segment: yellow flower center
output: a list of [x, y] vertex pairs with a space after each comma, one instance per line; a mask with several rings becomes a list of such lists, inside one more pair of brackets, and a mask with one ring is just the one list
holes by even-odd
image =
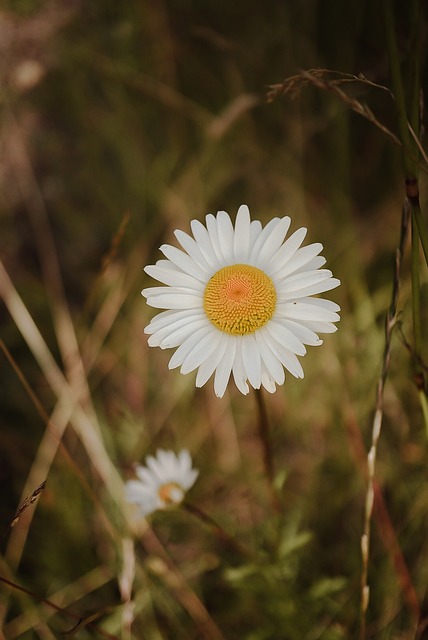
[[272, 318], [276, 304], [276, 292], [272, 280], [261, 270], [253, 266], [242, 264], [237, 264], [224, 267], [214, 274], [207, 284], [204, 295], [204, 309], [210, 321], [220, 330], [233, 335], [243, 335], [254, 332], [262, 327]]
[[173, 482], [170, 482], [159, 487], [158, 492], [159, 498], [166, 506], [180, 503], [184, 496], [184, 492], [182, 488], [177, 484]]

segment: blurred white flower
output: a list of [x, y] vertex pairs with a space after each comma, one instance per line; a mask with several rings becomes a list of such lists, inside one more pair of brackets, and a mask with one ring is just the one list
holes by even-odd
[[164, 509], [181, 503], [186, 493], [193, 485], [200, 471], [192, 468], [192, 460], [188, 450], [184, 449], [177, 455], [173, 452], [159, 449], [154, 457], [149, 455], [146, 459], [146, 466], [137, 465], [135, 469], [138, 480], [129, 480], [125, 487], [125, 497], [128, 502], [138, 505], [141, 514], [145, 516], [158, 509]]
[[257, 390], [262, 385], [271, 393], [286, 380], [284, 368], [296, 377], [304, 378], [303, 370], [297, 357], [306, 354], [305, 345], [317, 346], [323, 343], [317, 334], [336, 332], [335, 322], [339, 321], [339, 306], [332, 301], [312, 297], [337, 287], [340, 283], [329, 270], [320, 268], [327, 262], [319, 254], [323, 247], [319, 242], [301, 248], [307, 229], [300, 228], [284, 241], [292, 220], [288, 217], [274, 218], [263, 228], [259, 220], [251, 221], [248, 206], [242, 205], [238, 211], [234, 228], [228, 214], [223, 211], [206, 215], [206, 226], [194, 219], [191, 223], [193, 237], [179, 230], [174, 233], [184, 251], [170, 245], [163, 245], [160, 249], [166, 258], [145, 268], [146, 273], [166, 286], [146, 288], [142, 292], [150, 306], [166, 310], [157, 315], [145, 329], [149, 345], [177, 349], [170, 359], [169, 368], [181, 367], [181, 373], [185, 374], [197, 369], [196, 386], [201, 388], [214, 373], [214, 389], [217, 396], [224, 395], [231, 373], [239, 390], [245, 395], [249, 392], [248, 383]]

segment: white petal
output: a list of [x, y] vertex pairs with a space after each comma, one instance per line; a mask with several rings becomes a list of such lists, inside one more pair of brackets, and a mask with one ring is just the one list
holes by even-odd
[[225, 355], [226, 351], [229, 347], [229, 337], [225, 334], [220, 333], [220, 342], [215, 352], [208, 359], [201, 363], [197, 373], [196, 382], [196, 387], [202, 387], [209, 379]]
[[335, 288], [340, 283], [337, 279], [333, 278], [330, 270], [326, 269], [321, 270], [306, 272], [299, 274], [289, 276], [277, 286], [278, 298], [278, 302], [284, 302], [291, 298], [306, 297]]
[[277, 341], [269, 335], [265, 335], [270, 348], [286, 369], [294, 376], [298, 378], [304, 378], [304, 373], [301, 365], [295, 354], [290, 351]]
[[132, 485], [128, 488], [128, 485], [132, 482], [137, 482], [135, 481], [129, 481], [125, 487], [125, 499], [130, 503], [137, 504], [141, 515], [145, 517], [157, 509], [157, 497], [155, 493], [148, 493], [146, 494], [142, 492], [136, 486]]
[[209, 262], [204, 255], [201, 248], [195, 240], [188, 234], [180, 230], [176, 230], [174, 233], [178, 241], [191, 258], [192, 258], [204, 272], [210, 272], [211, 268], [212, 268]]
[[191, 220], [191, 227], [195, 240], [207, 262], [208, 262], [212, 269], [216, 270], [220, 268], [221, 264], [214, 250], [206, 227], [198, 220]]
[[196, 278], [202, 282], [206, 282], [207, 276], [205, 270], [200, 267], [189, 255], [176, 247], [166, 244], [165, 244], [160, 247], [160, 251], [172, 262], [180, 269], [184, 272], [193, 277]]
[[185, 359], [181, 367], [181, 373], [186, 374], [194, 370], [200, 366], [202, 362], [210, 358], [220, 342], [221, 334], [215, 327], [211, 326], [210, 331], [200, 339], [199, 343], [195, 346]]
[[217, 227], [219, 242], [226, 265], [232, 264], [234, 260], [233, 246], [234, 240], [234, 234], [232, 222], [228, 214], [222, 210], [217, 213]]
[[207, 334], [210, 330], [209, 326], [205, 326], [191, 334], [177, 349], [172, 356], [170, 360], [168, 365], [169, 369], [173, 369], [182, 365], [184, 361], [188, 355], [195, 347], [202, 338], [203, 336]]
[[309, 297], [307, 298], [303, 298], [299, 299], [298, 303], [304, 304], [308, 304], [313, 305], [317, 307], [335, 312], [340, 312], [340, 306], [336, 303], [332, 301], [326, 299], [320, 298], [313, 298]]
[[203, 317], [206, 317], [204, 310], [185, 309], [183, 310], [170, 310], [164, 311], [155, 316], [145, 328], [143, 333], [152, 334], [167, 327], [171, 327], [172, 330], [176, 322], [180, 323], [182, 320], [186, 319], [190, 323], [194, 320], [198, 320]]
[[270, 336], [290, 351], [298, 355], [305, 355], [306, 349], [302, 342], [279, 320], [271, 320], [263, 327], [264, 331], [264, 337]]
[[175, 272], [177, 271], [177, 266], [169, 260], [164, 258], [163, 258], [156, 261], [155, 265], [158, 266], [162, 268], [171, 270]]
[[187, 476], [183, 479], [182, 484], [183, 488], [187, 490], [191, 488], [195, 482], [199, 474], [199, 472], [197, 469], [193, 469], [188, 472]]
[[136, 474], [139, 479], [139, 481], [147, 487], [151, 487], [152, 488], [157, 486], [157, 481], [154, 477], [152, 473], [145, 467], [137, 466], [136, 470]]
[[285, 380], [285, 375], [283, 367], [277, 356], [273, 353], [264, 335], [263, 328], [255, 333], [255, 337], [259, 348], [264, 365], [266, 370], [273, 379], [278, 385], [282, 385]]
[[234, 240], [234, 254], [236, 263], [248, 263], [250, 248], [250, 213], [247, 205], [241, 205], [238, 210], [235, 223]]
[[212, 246], [219, 263], [224, 266], [224, 257], [220, 243], [217, 227], [217, 219], [211, 214], [206, 215], [206, 225], [211, 243]]
[[252, 264], [263, 270], [270, 261], [272, 257], [282, 244], [291, 222], [290, 217], [286, 217], [282, 218], [275, 218], [270, 221], [263, 230], [253, 248], [252, 248], [250, 260]]
[[152, 474], [158, 483], [159, 484], [165, 481], [165, 476], [162, 463], [158, 458], [159, 454], [159, 450], [156, 457], [152, 456], [147, 456], [146, 461], [146, 465], [149, 470]]
[[296, 298], [312, 296], [317, 294], [324, 293], [337, 287], [340, 285], [340, 280], [333, 278], [326, 278], [328, 279], [321, 280], [305, 287], [303, 287], [299, 290], [295, 290], [290, 296]]
[[144, 270], [151, 277], [169, 286], [185, 287], [197, 290], [198, 292], [203, 291], [205, 285], [192, 276], [191, 276], [176, 269], [166, 269], [157, 265], [147, 265]]
[[279, 278], [283, 278], [293, 273], [305, 265], [320, 253], [323, 248], [322, 243], [315, 243], [298, 249], [292, 257], [285, 264], [282, 258], [277, 254], [273, 256], [268, 267], [266, 269], [267, 274], [272, 277], [276, 276]]
[[257, 239], [262, 231], [263, 228], [261, 222], [258, 220], [253, 220], [250, 224], [250, 254], [252, 250]]
[[271, 375], [266, 371], [263, 368], [262, 375], [262, 385], [269, 393], [273, 394], [276, 390], [276, 386], [275, 381]]
[[158, 338], [158, 334], [154, 334], [148, 341], [149, 346], [159, 346], [162, 349], [172, 348], [177, 347], [196, 331], [203, 327], [207, 327], [207, 320], [203, 317], [201, 320], [190, 323], [184, 321], [181, 326], [176, 326], [175, 330], [169, 332], [165, 336], [166, 329], [162, 332], [163, 338], [159, 344], [155, 345], [155, 341], [157, 342]]
[[125, 486], [125, 495], [127, 502], [138, 503], [146, 499], [154, 492], [138, 480], [128, 480]]
[[304, 265], [292, 271], [293, 272], [288, 275], [292, 275], [309, 271], [314, 271], [319, 269], [326, 264], [326, 259], [322, 256], [316, 256]]
[[308, 320], [304, 321], [300, 321], [301, 324], [313, 331], [317, 333], [333, 333], [337, 331], [337, 327], [333, 324], [327, 322], [317, 321], [311, 321]]
[[178, 465], [181, 473], [185, 475], [191, 470], [192, 466], [192, 460], [189, 451], [186, 449], [182, 449], [177, 456]]
[[280, 322], [293, 333], [304, 345], [313, 346], [320, 346], [323, 342], [316, 333], [315, 333], [302, 324], [302, 323], [287, 319], [285, 319]]
[[152, 294], [153, 293], [148, 294], [149, 290], [143, 290], [143, 295], [147, 296], [147, 305], [161, 309], [175, 309], [179, 310], [190, 309], [197, 309], [202, 307], [202, 299], [200, 295], [187, 293], [184, 290], [180, 291], [179, 288], [160, 288], [159, 286], [158, 290], [165, 289], [165, 291]]
[[275, 229], [280, 220], [277, 216], [268, 222], [265, 227], [260, 229], [260, 232], [251, 248], [250, 259], [250, 263], [257, 267], [257, 258], [264, 243], [267, 237], [269, 236], [273, 229]]
[[247, 377], [243, 362], [242, 353], [242, 338], [236, 339], [236, 352], [233, 365], [233, 375], [235, 383], [238, 389], [245, 395], [249, 393], [249, 388], [247, 382]]
[[261, 380], [262, 366], [260, 352], [254, 334], [249, 334], [244, 336], [241, 342], [243, 364], [246, 376], [253, 388], [259, 389], [261, 385]]
[[[328, 322], [336, 322], [340, 320], [340, 316], [335, 312], [321, 307], [315, 304], [311, 304], [297, 299], [296, 301], [288, 302], [278, 305], [277, 308], [278, 315], [284, 316], [289, 319], [297, 320], [314, 320], [318, 321], [320, 320]], [[312, 299], [313, 303], [316, 299]]]
[[216, 395], [221, 398], [224, 394], [229, 381], [232, 368], [235, 358], [237, 341], [229, 338], [228, 344], [223, 357], [216, 368], [214, 380], [214, 390]]
[[327, 269], [320, 269], [309, 271], [306, 270], [302, 273], [288, 276], [285, 281], [281, 283], [281, 287], [285, 288], [288, 291], [299, 290], [304, 287], [326, 280], [332, 277], [331, 271]]
[[293, 257], [303, 241], [307, 233], [307, 229], [303, 227], [295, 231], [284, 243], [277, 251], [274, 257], [275, 272], [277, 273], [285, 269], [285, 266]]

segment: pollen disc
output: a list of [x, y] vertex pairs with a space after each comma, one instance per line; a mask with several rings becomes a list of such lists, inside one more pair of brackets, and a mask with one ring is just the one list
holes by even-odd
[[254, 332], [262, 327], [272, 318], [276, 304], [276, 292], [272, 279], [261, 270], [253, 266], [244, 264], [235, 264], [221, 269], [214, 274], [207, 284], [204, 294], [204, 310], [210, 321], [221, 331], [234, 335], [243, 335]]
[[158, 495], [163, 504], [166, 505], [177, 504], [181, 502], [184, 496], [184, 492], [182, 488], [177, 484], [173, 482], [170, 482], [159, 487], [158, 491]]

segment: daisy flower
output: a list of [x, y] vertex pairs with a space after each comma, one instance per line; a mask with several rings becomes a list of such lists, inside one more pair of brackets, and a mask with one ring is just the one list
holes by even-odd
[[135, 469], [138, 480], [129, 480], [125, 486], [125, 497], [128, 502], [138, 505], [141, 515], [146, 516], [156, 510], [163, 509], [180, 504], [186, 493], [193, 485], [200, 471], [192, 468], [192, 460], [188, 450], [184, 449], [177, 455], [173, 452], [159, 449], [154, 457], [149, 455], [146, 459], [146, 466], [137, 465]]
[[301, 248], [307, 229], [302, 227], [285, 239], [291, 223], [290, 217], [274, 218], [263, 228], [260, 220], [251, 221], [248, 207], [242, 204], [238, 211], [234, 227], [228, 214], [223, 211], [206, 215], [206, 226], [196, 220], [191, 221], [192, 236], [179, 230], [174, 233], [183, 250], [166, 244], [159, 248], [166, 258], [145, 268], [146, 273], [166, 286], [146, 288], [142, 292], [150, 306], [165, 310], [155, 316], [144, 331], [150, 335], [148, 345], [176, 349], [169, 362], [169, 369], [179, 368], [184, 375], [197, 369], [196, 386], [201, 388], [214, 373], [214, 389], [217, 396], [223, 397], [231, 375], [242, 394], [249, 393], [249, 385], [257, 389], [262, 386], [271, 393], [285, 381], [285, 369], [298, 378], [304, 378], [304, 373], [298, 358], [306, 353], [306, 346], [322, 345], [318, 333], [334, 333], [340, 307], [332, 301], [312, 297], [337, 287], [340, 283], [329, 270], [320, 268], [327, 262], [320, 254], [323, 246], [318, 242]]

